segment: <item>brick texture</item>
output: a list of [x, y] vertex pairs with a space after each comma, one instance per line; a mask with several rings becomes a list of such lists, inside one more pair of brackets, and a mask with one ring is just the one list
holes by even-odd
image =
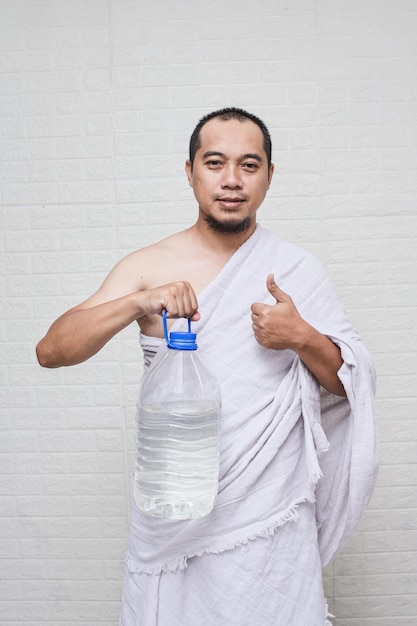
[[132, 466], [134, 407], [142, 368], [136, 328], [127, 328], [88, 363], [64, 370], [41, 370], [35, 359], [34, 345], [55, 317], [93, 292], [120, 256], [191, 224], [197, 212], [183, 170], [189, 134], [200, 115], [220, 106], [238, 105], [260, 115], [270, 127], [274, 143], [275, 179], [259, 216], [261, 224], [316, 253], [325, 262], [347, 310], [373, 354], [378, 370], [378, 408], [383, 459], [378, 486], [366, 515], [346, 549], [325, 571], [325, 586], [335, 626], [414, 626], [417, 622], [417, 423], [417, 251], [417, 3], [413, 0], [287, 0], [187, 2], [183, 0], [0, 0], [0, 174], [1, 178], [0, 383], [0, 623], [4, 626], [113, 626], [117, 625], [127, 532], [129, 482]]

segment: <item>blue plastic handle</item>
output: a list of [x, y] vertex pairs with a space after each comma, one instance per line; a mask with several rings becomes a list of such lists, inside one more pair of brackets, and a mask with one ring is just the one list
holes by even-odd
[[[164, 335], [167, 346], [170, 346], [170, 340], [168, 332], [167, 323], [167, 311], [165, 310], [164, 309], [162, 317], [163, 323]], [[191, 331], [191, 321], [188, 317], [188, 333], [192, 332]]]

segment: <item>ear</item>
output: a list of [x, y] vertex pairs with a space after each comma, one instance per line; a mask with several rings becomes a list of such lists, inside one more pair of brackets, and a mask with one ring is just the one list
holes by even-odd
[[192, 165], [190, 160], [187, 160], [185, 163], [185, 170], [189, 184], [192, 188], [193, 187], [192, 180]]
[[274, 165], [272, 162], [269, 168], [268, 177], [268, 190], [271, 183], [274, 171]]

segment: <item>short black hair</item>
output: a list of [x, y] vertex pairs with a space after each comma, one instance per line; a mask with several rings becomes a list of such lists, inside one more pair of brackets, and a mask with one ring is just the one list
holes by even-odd
[[210, 120], [214, 118], [218, 118], [222, 120], [227, 121], [234, 119], [243, 122], [248, 119], [256, 124], [262, 132], [263, 136], [263, 144], [266, 155], [267, 155], [268, 169], [270, 168], [272, 159], [272, 144], [270, 134], [264, 122], [258, 117], [242, 109], [234, 107], [229, 107], [214, 111], [202, 117], [196, 126], [191, 136], [189, 146], [189, 158], [192, 168], [194, 161], [196, 152], [201, 147], [201, 136], [200, 132], [203, 126]]

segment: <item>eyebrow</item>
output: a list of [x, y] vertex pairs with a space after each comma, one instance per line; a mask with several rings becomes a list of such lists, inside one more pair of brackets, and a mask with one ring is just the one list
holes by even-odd
[[[254, 159], [255, 160], [261, 163], [263, 160], [262, 156], [257, 153], [247, 153], [242, 155], [241, 154], [240, 160], [244, 160], [248, 158]], [[218, 156], [220, 157], [227, 158], [227, 156], [223, 153], [219, 151], [207, 151], [202, 155], [203, 159], [214, 156]]]

